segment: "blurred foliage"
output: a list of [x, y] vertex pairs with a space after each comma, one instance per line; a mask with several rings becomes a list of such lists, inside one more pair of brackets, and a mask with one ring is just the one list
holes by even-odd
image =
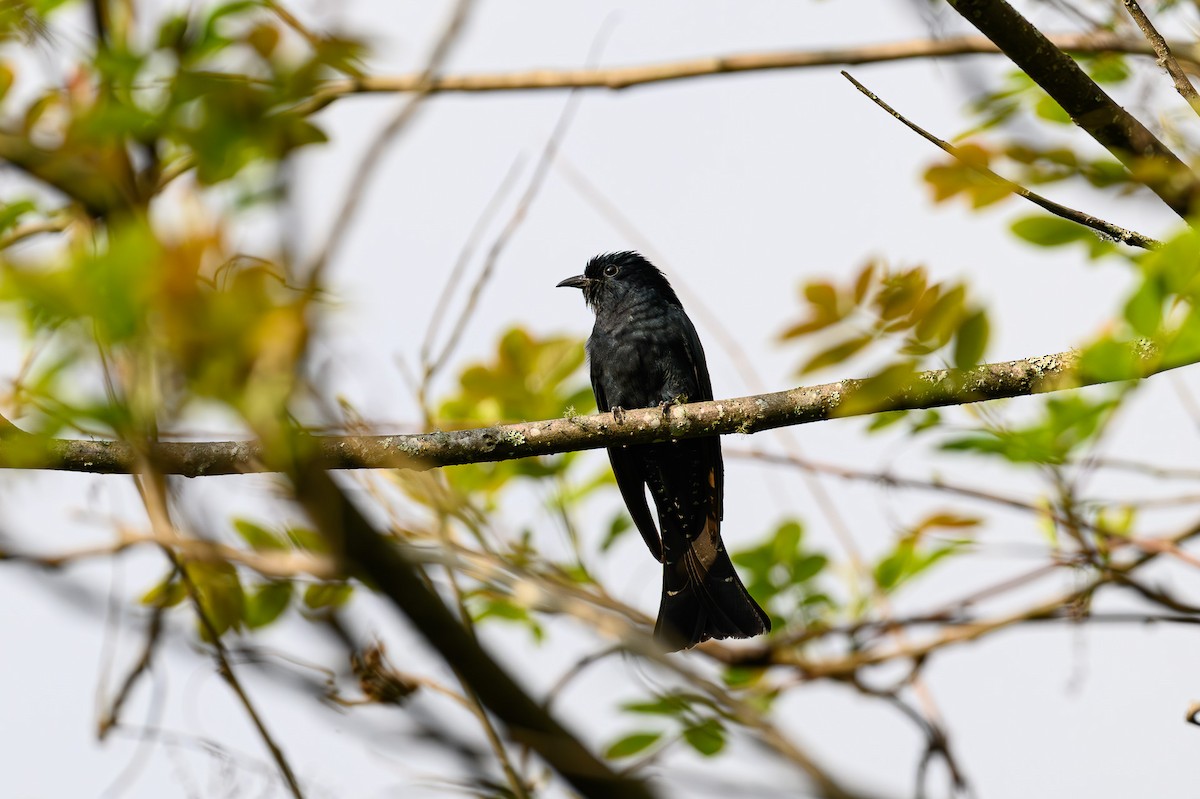
[[626, 758], [642, 753], [663, 742], [670, 736], [685, 743], [692, 751], [704, 757], [713, 757], [724, 749], [727, 737], [726, 726], [732, 719], [709, 697], [696, 693], [679, 691], [662, 694], [650, 700], [626, 703], [623, 708], [627, 713], [654, 720], [661, 729], [655, 730], [641, 730], [624, 735], [606, 747], [605, 756], [614, 759]]
[[[501, 335], [495, 356], [490, 362], [470, 365], [460, 373], [455, 392], [438, 404], [435, 423], [438, 427], [456, 429], [590, 413], [596, 406], [590, 388], [579, 374], [585, 359], [583, 341], [559, 336], [540, 338], [523, 329], [514, 328]], [[414, 475], [412, 481], [406, 481], [415, 498], [444, 506], [460, 506], [465, 496], [478, 493], [492, 498], [515, 478], [562, 478], [578, 458], [579, 452], [560, 455], [451, 467], [428, 479]], [[441, 484], [443, 476], [450, 495], [429, 487], [430, 481]], [[578, 502], [589, 490], [585, 489], [569, 499]]]
[[[260, 0], [196, 3], [132, 15], [118, 9], [104, 37], [87, 53], [62, 37], [60, 19], [89, 9], [63, 0], [0, 0], [0, 160], [25, 176], [0, 196], [0, 301], [29, 335], [29, 355], [7, 398], [5, 415], [36, 435], [81, 434], [116, 438], [139, 446], [215, 407], [254, 432], [304, 414], [306, 357], [320, 326], [321, 288], [297, 281], [288, 241], [248, 253], [237, 230], [252, 210], [282, 214], [293, 154], [327, 140], [314, 116], [325, 80], [362, 75], [363, 44], [351, 38], [302, 30]], [[505, 624], [525, 630], [536, 646], [548, 640], [554, 613], [573, 613], [609, 640], [608, 618], [644, 627], [643, 616], [610, 592], [602, 577], [621, 573], [613, 553], [628, 545], [633, 524], [617, 503], [609, 468], [578, 453], [392, 474], [362, 487], [397, 544], [440, 553], [424, 573], [473, 627]], [[978, 366], [989, 348], [991, 317], [962, 280], [935, 281], [925, 267], [892, 268], [873, 260], [844, 281], [810, 280], [802, 287], [800, 314], [780, 336], [798, 355], [800, 375], [869, 362], [869, 377], [843, 401], [843, 412], [867, 412], [909, 384], [918, 369]], [[862, 559], [820, 551], [818, 522], [785, 517], [732, 557], [748, 587], [774, 620], [773, 646], [817, 651], [819, 635], [890, 617], [888, 599], [967, 551], [984, 519], [947, 508], [892, 527]], [[146, 608], [196, 619], [198, 639], [250, 637], [287, 619], [332, 624], [372, 587], [349, 579], [253, 570], [253, 557], [337, 558], [337, 546], [303, 525], [235, 518], [216, 528], [207, 557], [173, 557], [171, 571], [140, 596]], [[1200, 235], [1187, 226], [1152, 252], [1138, 253], [1063, 219], [1036, 212], [1015, 219], [1011, 233], [1030, 246], [1127, 264], [1132, 288], [1102, 331], [1080, 334], [1080, 378], [1133, 381], [1154, 366], [1200, 361]], [[1130, 194], [1158, 175], [1151, 161], [1128, 169], [1073, 137], [1064, 110], [1020, 72], [1009, 72], [972, 102], [960, 158], [933, 162], [923, 174], [935, 202], [962, 201], [974, 210], [993, 207], [1009, 193], [977, 172], [986, 167], [1022, 184]], [[1121, 387], [1028, 400], [1019, 424], [998, 412], [913, 411], [876, 414], [868, 428], [932, 440], [942, 449], [1055, 478], [1090, 453], [1130, 389]], [[502, 332], [493, 353], [461, 369], [440, 399], [421, 398], [430, 430], [446, 430], [591, 413], [596, 407], [583, 372], [583, 342], [518, 327]], [[675, 744], [704, 758], [720, 755], [742, 718], [731, 712], [721, 690], [765, 714], [782, 690], [763, 666], [723, 667], [723, 688], [654, 686], [654, 694], [621, 707], [637, 724], [606, 747], [609, 759], [654, 758]], [[1105, 566], [1120, 539], [1134, 540], [1140, 519], [1129, 502], [1083, 507], [1057, 494], [1035, 506], [1055, 548], [1071, 546], [1052, 513], [1086, 521], [1105, 533], [1078, 550]], [[397, 703], [422, 685], [392, 674], [378, 648], [355, 661], [366, 696]], [[1130, 58], [1112, 54], [1082, 57], [1086, 71], [1108, 90], [1130, 89], [1136, 72]], [[1200, 160], [1191, 139], [1166, 112], [1156, 120], [1187, 161]], [[62, 67], [60, 79], [49, 80], [30, 64], [31, 51]], [[14, 458], [23, 443], [5, 442]]]
[[1118, 404], [1118, 400], [1112, 397], [1093, 399], [1081, 394], [1048, 397], [1043, 403], [1041, 418], [1030, 424], [1009, 429], [987, 430], [952, 439], [943, 444], [943, 449], [999, 456], [1008, 461], [1019, 464], [1058, 465], [1065, 463], [1082, 447], [1091, 442], [1102, 429], [1104, 423]]
[[981, 519], [945, 512], [929, 515], [901, 534], [893, 549], [878, 559], [872, 571], [876, 586], [884, 593], [891, 593], [918, 576], [943, 559], [960, 551], [970, 542], [964, 538], [929, 540], [931, 530], [954, 530], [960, 535], [980, 524]]
[[830, 561], [826, 555], [808, 549], [804, 544], [803, 526], [799, 520], [790, 519], [781, 523], [759, 546], [733, 553], [732, 559], [738, 567], [748, 590], [771, 616], [774, 634], [778, 634], [788, 627], [803, 627], [822, 619], [836, 609], [836, 604], [822, 584], [822, 575]]
[[[30, 423], [48, 434], [60, 427], [97, 423], [111, 431], [144, 430], [178, 417], [190, 402], [204, 397], [228, 404], [249, 416], [278, 413], [291, 394], [295, 367], [307, 340], [307, 296], [289, 288], [277, 266], [231, 253], [220, 230], [203, 231], [170, 240], [159, 236], [143, 216], [113, 223], [95, 246], [77, 246], [37, 264], [0, 259], [0, 299], [20, 311], [31, 334], [53, 334], [58, 358], [37, 364], [20, 391], [18, 411], [34, 411]], [[61, 400], [78, 392], [78, 370], [108, 361], [130, 377], [121, 390], [102, 390], [66, 406]], [[52, 416], [36, 411], [51, 407], [57, 410]]]
[[[886, 346], [889, 362], [878, 368], [839, 406], [839, 413], [856, 414], [878, 407], [884, 400], [906, 387], [919, 369], [942, 366], [946, 361], [958, 368], [968, 368], [980, 362], [987, 347], [990, 325], [986, 312], [968, 299], [965, 285], [958, 282], [931, 282], [924, 267], [894, 270], [878, 262], [869, 262], [846, 284], [839, 286], [821, 279], [804, 284], [802, 295], [807, 315], [780, 334], [783, 341], [801, 343], [818, 350], [801, 364], [801, 375], [840, 364]], [[834, 343], [821, 346], [810, 343], [816, 334]]]

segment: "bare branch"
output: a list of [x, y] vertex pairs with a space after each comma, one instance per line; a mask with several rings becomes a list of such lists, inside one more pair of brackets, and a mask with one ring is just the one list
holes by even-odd
[[1171, 77], [1177, 91], [1189, 104], [1196, 113], [1200, 116], [1200, 97], [1171, 51], [1169, 46], [1135, 0], [1124, 0], [1125, 6], [1153, 48], [1159, 65], [1164, 68]]
[[[858, 65], [917, 59], [1001, 53], [1000, 49], [987, 38], [980, 36], [956, 36], [942, 39], [921, 39], [845, 48], [764, 53], [745, 53], [625, 67], [565, 70], [543, 69], [506, 73], [488, 73], [438, 76], [426, 90], [432, 92], [473, 92], [552, 90], [587, 88], [616, 90], [656, 83], [757, 71]], [[305, 111], [314, 111], [343, 96], [364, 93], [419, 92], [421, 83], [419, 74], [390, 76], [366, 76], [359, 79], [330, 81], [321, 88]], [[1115, 52], [1142, 55], [1155, 55], [1150, 46], [1142, 39], [1106, 33], [1052, 35], [1049, 40], [1065, 51], [1080, 53], [1102, 53]], [[1200, 59], [1200, 49], [1194, 44], [1175, 42], [1170, 47], [1193, 65]]]
[[924, 138], [972, 169], [1013, 193], [1026, 199], [1055, 215], [1095, 230], [1126, 244], [1146, 249], [1155, 249], [1162, 246], [1161, 242], [1137, 232], [1125, 229], [1101, 219], [1060, 204], [1033, 192], [1026, 188], [1001, 176], [973, 159], [965, 158], [958, 148], [926, 131], [902, 115], [844, 70], [840, 73], [845, 77], [861, 92], [893, 117]]

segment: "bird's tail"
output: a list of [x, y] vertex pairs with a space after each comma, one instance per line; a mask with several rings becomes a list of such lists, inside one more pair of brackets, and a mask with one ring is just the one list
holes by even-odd
[[717, 519], [711, 519], [707, 529], [688, 545], [676, 561], [664, 563], [663, 592], [654, 637], [669, 651], [689, 648], [707, 639], [748, 638], [768, 632], [771, 627], [770, 619], [750, 595], [738, 576], [720, 537]]

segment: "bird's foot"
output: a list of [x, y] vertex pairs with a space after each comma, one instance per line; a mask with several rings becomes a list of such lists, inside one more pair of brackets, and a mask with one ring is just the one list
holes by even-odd
[[615, 420], [620, 424], [624, 424], [625, 410], [620, 406], [612, 406], [611, 411]]

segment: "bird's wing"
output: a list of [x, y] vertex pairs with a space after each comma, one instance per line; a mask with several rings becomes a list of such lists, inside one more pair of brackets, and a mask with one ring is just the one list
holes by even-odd
[[[661, 563], [662, 557], [662, 546], [660, 536], [649, 508], [645, 491], [646, 482], [640, 459], [630, 447], [624, 446], [607, 448], [612, 469], [623, 500], [631, 517], [653, 556]], [[593, 358], [591, 372], [592, 387], [599, 411], [606, 412], [612, 410], [604, 389], [603, 377]]]
[[[697, 389], [697, 396], [688, 398], [690, 402], [709, 400], [714, 398], [708, 369], [702, 345], [694, 326], [684, 314], [684, 348], [691, 366]], [[700, 439], [703, 443], [702, 456], [709, 471], [708, 476], [714, 499], [717, 520], [723, 519], [723, 464], [719, 436]]]

